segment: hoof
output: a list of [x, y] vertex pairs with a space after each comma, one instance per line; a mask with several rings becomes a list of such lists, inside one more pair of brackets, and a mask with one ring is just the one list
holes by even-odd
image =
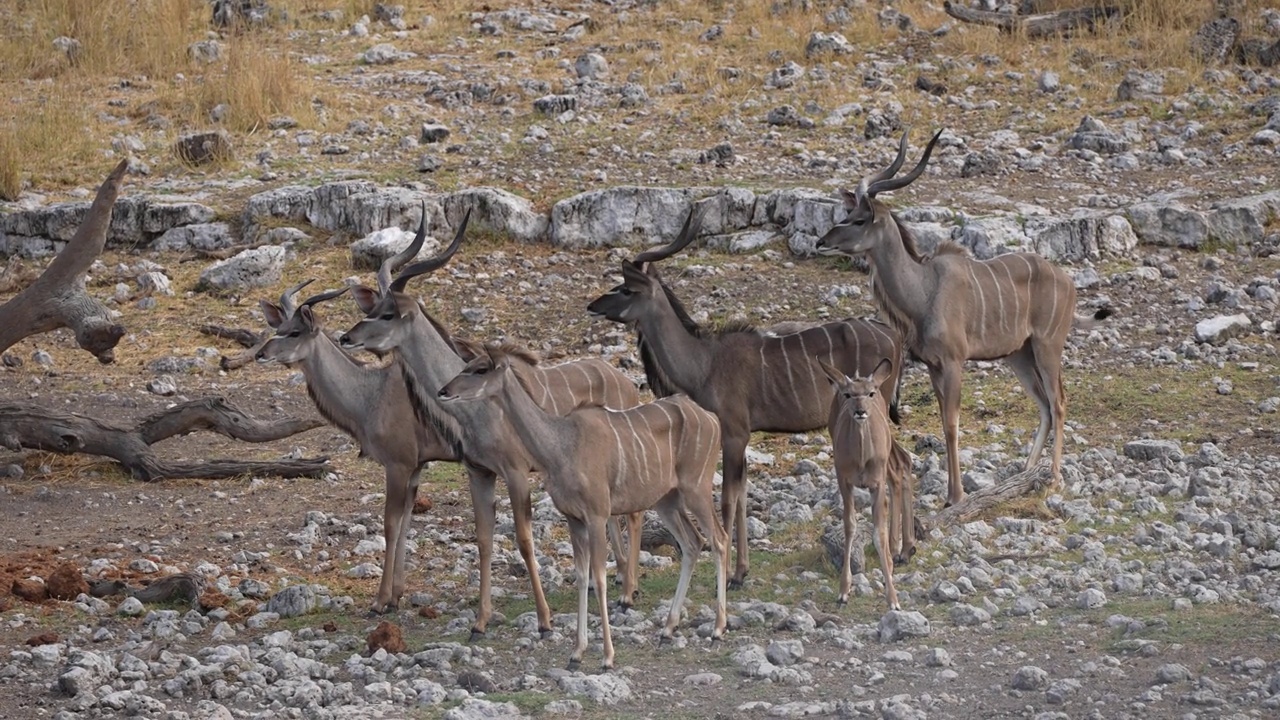
[[843, 608], [847, 606], [849, 601], [847, 596], [841, 596], [837, 601], [838, 607]]
[[487, 631], [472, 627], [469, 639], [469, 643], [475, 643], [485, 639]]
[[725, 632], [724, 630], [716, 630], [712, 635], [710, 639], [713, 643], [717, 643], [723, 641]]
[[541, 640], [547, 640], [551, 638], [553, 634], [552, 628], [548, 627], [539, 628], [539, 635]]
[[726, 584], [728, 590], [739, 590], [743, 588], [744, 584], [744, 579], [740, 578], [730, 578]]
[[580, 659], [571, 657], [566, 665], [566, 669], [570, 671], [576, 671], [580, 669], [581, 663]]
[[390, 603], [380, 608], [376, 605], [370, 608], [366, 616], [372, 618], [388, 614], [394, 613], [399, 609], [395, 603]]
[[665, 633], [659, 635], [659, 646], [667, 645], [673, 643], [673, 636]]
[[900, 567], [910, 562], [916, 551], [914, 547], [909, 552], [897, 554], [893, 559], [893, 563], [895, 567]]
[[607, 661], [602, 664], [601, 668], [602, 672], [612, 672], [615, 668], [613, 661]]

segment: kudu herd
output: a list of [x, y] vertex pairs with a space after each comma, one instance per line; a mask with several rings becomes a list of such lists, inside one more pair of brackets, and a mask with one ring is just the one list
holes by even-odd
[[[623, 605], [634, 602], [643, 512], [654, 509], [680, 546], [680, 578], [661, 637], [670, 639], [680, 619], [694, 564], [707, 537], [717, 567], [715, 638], [726, 630], [726, 588], [742, 586], [748, 571], [745, 453], [752, 432], [805, 432], [829, 427], [845, 530], [839, 601], [849, 600], [855, 532], [854, 487], [871, 491], [873, 534], [889, 609], [899, 608], [892, 567], [911, 559], [916, 543], [911, 458], [893, 437], [904, 351], [927, 366], [941, 408], [947, 453], [949, 505], [963, 500], [957, 449], [960, 373], [964, 360], [1005, 358], [1040, 410], [1040, 423], [1027, 463], [1034, 466], [1053, 432], [1052, 476], [1059, 481], [1065, 409], [1061, 368], [1067, 332], [1094, 320], [1074, 317], [1075, 289], [1066, 273], [1031, 253], [1010, 253], [979, 262], [950, 242], [926, 256], [877, 194], [904, 187], [922, 175], [939, 136], [933, 136], [915, 169], [898, 178], [908, 146], [905, 132], [893, 163], [843, 195], [848, 216], [818, 242], [821, 254], [864, 254], [870, 263], [872, 295], [883, 319], [853, 319], [764, 330], [736, 323], [712, 330], [695, 323], [654, 265], [688, 247], [700, 233], [703, 208], [696, 202], [675, 241], [622, 262], [622, 282], [587, 305], [589, 314], [633, 327], [648, 386], [657, 399], [642, 405], [636, 383], [602, 359], [581, 360], [548, 367], [526, 352], [507, 345], [482, 346], [457, 339], [405, 290], [409, 281], [445, 267], [463, 242], [469, 215], [461, 219], [451, 245], [433, 257], [410, 265], [425, 239], [426, 208], [412, 245], [381, 263], [377, 290], [359, 285], [351, 292], [365, 316], [335, 342], [322, 332], [311, 308], [344, 292], [328, 291], [294, 305], [293, 297], [307, 282], [287, 290], [277, 304], [261, 302], [265, 317], [277, 334], [258, 351], [257, 359], [299, 365], [318, 410], [386, 468], [386, 558], [374, 612], [394, 609], [405, 588], [405, 548], [413, 499], [423, 467], [431, 460], [459, 461], [468, 473], [480, 563], [480, 598], [472, 639], [483, 635], [492, 616], [491, 571], [497, 478], [508, 486], [517, 545], [530, 577], [539, 628], [545, 637], [552, 625], [534, 546], [529, 471], [541, 471], [546, 491], [569, 525], [578, 593], [577, 634], [569, 665], [577, 667], [587, 646], [588, 590], [595, 587], [602, 623], [605, 668], [614, 666], [605, 578], [606, 536], [612, 541], [623, 585]], [[718, 451], [724, 472], [719, 519], [715, 515], [712, 485]], [[361, 365], [343, 351], [362, 349], [390, 357], [383, 365]], [[731, 576], [727, 569], [730, 532], [736, 539], [737, 559]], [[622, 541], [618, 517], [628, 519], [629, 541]]]

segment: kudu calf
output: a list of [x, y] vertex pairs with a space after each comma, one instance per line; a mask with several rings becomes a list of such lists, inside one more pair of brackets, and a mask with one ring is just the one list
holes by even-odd
[[[834, 452], [834, 462], [843, 508], [844, 548], [839, 603], [847, 604], [852, 582], [851, 554], [854, 550], [856, 509], [853, 502], [853, 487], [870, 490], [872, 498], [873, 539], [884, 578], [886, 598], [890, 610], [900, 609], [893, 581], [893, 566], [908, 559], [914, 551], [914, 497], [907, 475], [911, 470], [891, 467], [907, 456], [896, 443], [889, 417], [888, 398], [879, 391], [894, 365], [887, 357], [879, 363], [871, 375], [850, 377], [824, 361], [818, 361], [836, 391], [830, 407], [829, 426]], [[899, 556], [893, 558], [895, 544], [900, 548]]]
[[276, 362], [301, 367], [308, 393], [323, 417], [358, 441], [362, 453], [385, 467], [384, 535], [386, 539], [383, 573], [372, 611], [378, 614], [396, 608], [406, 586], [405, 551], [412, 509], [422, 470], [430, 460], [460, 460], [456, 445], [442, 437], [433, 426], [418, 421], [398, 360], [385, 367], [365, 366], [352, 359], [325, 334], [311, 309], [314, 305], [343, 293], [346, 289], [314, 295], [295, 308], [293, 297], [309, 280], [282, 293], [278, 305], [264, 300], [260, 303], [268, 324], [277, 331], [256, 353], [258, 363]]
[[587, 647], [588, 587], [593, 577], [601, 619], [605, 669], [614, 665], [604, 571], [607, 520], [612, 516], [655, 508], [679, 544], [682, 570], [662, 637], [671, 638], [678, 623], [696, 559], [702, 548], [702, 538], [685, 513], [690, 511], [710, 540], [717, 567], [716, 639], [722, 636], [726, 623], [725, 579], [728, 537], [715, 515], [712, 483], [719, 444], [719, 421], [685, 396], [674, 396], [622, 411], [586, 406], [562, 416], [547, 412], [533, 399], [543, 390], [515, 372], [511, 358], [499, 349], [491, 349], [488, 357], [478, 356], [456, 377], [438, 391], [442, 403], [473, 408], [474, 417], [491, 424], [495, 433], [508, 422], [544, 474], [544, 484], [557, 509], [567, 517], [573, 549], [578, 593], [577, 638], [568, 667], [577, 668]]
[[1060, 484], [1065, 398], [1062, 376], [1062, 356], [1067, 336], [1074, 324], [1084, 327], [1111, 314], [1104, 309], [1091, 318], [1074, 317], [1076, 290], [1069, 274], [1034, 253], [1012, 252], [984, 261], [975, 260], [962, 246], [944, 241], [931, 256], [922, 255], [909, 231], [876, 195], [907, 186], [922, 174], [941, 131], [929, 142], [918, 165], [905, 176], [895, 177], [906, 155], [907, 135], [904, 131], [897, 156], [887, 169], [861, 181], [854, 192], [842, 192], [848, 216], [820, 239], [816, 248], [824, 254], [866, 254], [870, 265], [872, 296], [887, 319], [902, 335], [904, 346], [927, 367], [941, 410], [948, 465], [948, 504], [954, 505], [963, 499], [958, 449], [961, 372], [964, 361], [1004, 359], [1039, 408], [1040, 422], [1027, 462], [1028, 469], [1037, 464], [1049, 433], [1053, 431], [1052, 482]]
[[697, 326], [651, 264], [679, 252], [697, 236], [702, 209], [694, 207], [678, 237], [669, 246], [640, 253], [633, 261], [622, 261], [623, 282], [592, 302], [587, 309], [594, 316], [635, 325], [642, 359], [651, 388], [659, 397], [680, 391], [720, 418], [723, 458], [722, 519], [727, 530], [736, 530], [737, 560], [729, 586], [740, 587], [748, 570], [745, 476], [745, 452], [752, 431], [799, 432], [823, 428], [833, 392], [815, 358], [820, 357], [845, 372], [869, 374], [881, 358], [893, 358], [893, 367], [881, 390], [893, 399], [898, 379], [899, 338], [891, 328], [877, 321], [853, 319], [827, 323], [784, 335], [767, 334], [741, 324], [713, 332]]
[[[403, 361], [416, 407], [422, 416], [455, 429], [469, 477], [480, 559], [481, 604], [471, 637], [483, 635], [491, 614], [491, 564], [495, 515], [495, 487], [498, 476], [506, 482], [512, 507], [518, 548], [529, 571], [540, 628], [545, 635], [550, 633], [551, 614], [542, 589], [532, 536], [532, 509], [528, 475], [534, 464], [529, 451], [513, 430], [484, 422], [475, 406], [452, 406], [446, 411], [438, 405], [436, 393], [466, 365], [445, 327], [429, 316], [419, 302], [404, 292], [408, 280], [443, 267], [460, 247], [468, 221], [465, 217], [449, 247], [434, 257], [405, 267], [393, 281], [388, 274], [379, 274], [380, 291], [358, 286], [354, 295], [366, 316], [340, 338], [344, 348], [396, 354]], [[531, 387], [536, 388], [535, 401], [545, 410], [561, 415], [586, 404], [624, 410], [640, 403], [638, 390], [629, 378], [602, 360], [591, 359], [547, 367], [529, 365], [521, 371]], [[625, 556], [615, 525], [611, 526], [620, 571], [624, 581], [624, 605], [632, 603], [635, 593], [642, 516], [629, 518], [631, 541]], [[417, 236], [425, 236], [425, 215]]]

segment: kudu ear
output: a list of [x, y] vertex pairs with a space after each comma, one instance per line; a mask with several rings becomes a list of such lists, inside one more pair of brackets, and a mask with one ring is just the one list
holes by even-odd
[[366, 286], [359, 285], [352, 288], [352, 294], [361, 312], [368, 314], [374, 308], [381, 298], [380, 293]]
[[297, 309], [296, 314], [307, 327], [312, 328], [316, 327], [315, 319], [310, 306], [305, 305]]
[[[623, 260], [622, 267], [624, 281], [630, 281], [645, 285], [649, 285], [650, 279], [645, 269], [630, 260]], [[652, 264], [648, 264], [650, 269], [656, 274], [656, 270], [652, 268]]]
[[842, 371], [830, 364], [820, 358], [815, 357], [815, 359], [833, 386], [839, 386], [840, 384], [848, 382], [848, 378]]
[[859, 206], [859, 197], [857, 194], [846, 189], [841, 189], [840, 192], [844, 209], [848, 212], [851, 212]]
[[893, 367], [891, 359], [887, 358], [883, 358], [877, 365], [872, 374], [872, 380], [878, 388], [888, 378], [892, 371]]
[[259, 303], [269, 328], [277, 329], [282, 325], [287, 318], [282, 308], [279, 306], [266, 300], [260, 300]]

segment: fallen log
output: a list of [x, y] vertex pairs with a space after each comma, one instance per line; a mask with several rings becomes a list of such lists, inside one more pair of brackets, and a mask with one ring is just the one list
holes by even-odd
[[319, 418], [287, 418], [272, 423], [250, 417], [219, 396], [190, 401], [156, 413], [144, 419], [132, 428], [127, 428], [87, 415], [62, 411], [28, 403], [0, 403], [0, 446], [16, 451], [26, 448], [66, 454], [83, 453], [109, 457], [120, 463], [134, 479], [150, 482], [174, 478], [226, 478], [249, 474], [288, 477], [319, 477], [328, 470], [326, 457], [271, 461], [213, 460], [194, 462], [171, 462], [156, 457], [151, 448], [154, 442], [200, 430], [212, 431], [233, 439], [257, 443], [273, 441], [323, 426]]
[[1052, 476], [1050, 467], [1045, 464], [1040, 464], [1035, 467], [1014, 475], [1002, 483], [970, 493], [959, 503], [926, 518], [917, 517], [918, 522], [923, 526], [926, 533], [931, 530], [969, 521], [1004, 503], [1039, 491], [1050, 486]]
[[1078, 32], [1095, 32], [1098, 26], [1120, 16], [1120, 8], [1115, 6], [1091, 6], [1046, 13], [1021, 15], [978, 10], [946, 0], [944, 10], [950, 16], [963, 22], [999, 28], [1000, 32], [1025, 34], [1027, 38], [1040, 38], [1054, 36], [1070, 37]]

